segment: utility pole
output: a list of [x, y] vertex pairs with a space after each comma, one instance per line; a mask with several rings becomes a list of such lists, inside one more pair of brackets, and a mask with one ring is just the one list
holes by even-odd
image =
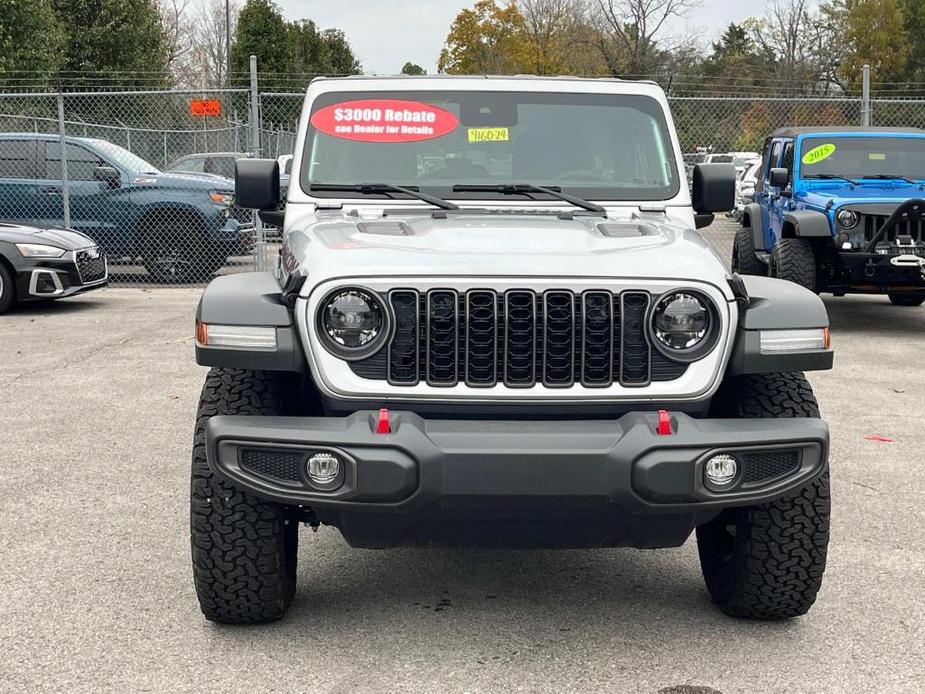
[[231, 39], [230, 36], [231, 27], [230, 18], [230, 0], [225, 0], [225, 67], [226, 71], [225, 80], [225, 86], [230, 87], [231, 83], [230, 73], [231, 71], [230, 48]]
[[862, 70], [862, 104], [861, 108], [862, 118], [862, 126], [867, 127], [871, 126], [870, 80], [870, 65], [864, 64]]

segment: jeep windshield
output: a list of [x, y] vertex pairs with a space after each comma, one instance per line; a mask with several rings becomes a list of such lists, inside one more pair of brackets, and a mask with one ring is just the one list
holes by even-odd
[[[444, 199], [510, 199], [513, 185], [524, 199], [556, 199], [529, 186], [541, 186], [585, 199], [641, 201], [670, 199], [680, 191], [676, 160], [662, 106], [655, 99], [643, 95], [470, 91], [334, 92], [320, 95], [313, 104], [301, 172], [301, 188], [314, 197], [345, 197], [334, 186], [384, 183], [414, 189]], [[366, 197], [380, 198], [404, 196], [367, 189]]]
[[805, 179], [826, 179], [833, 180], [846, 179], [854, 183], [866, 179], [914, 183], [925, 179], [925, 137], [823, 137], [803, 138], [800, 157], [800, 176]]

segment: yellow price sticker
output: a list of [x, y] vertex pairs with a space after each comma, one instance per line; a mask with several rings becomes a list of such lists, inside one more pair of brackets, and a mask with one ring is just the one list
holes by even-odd
[[830, 157], [836, 150], [836, 144], [828, 143], [817, 146], [811, 149], [804, 154], [801, 160], [803, 164], [810, 165], [816, 164]]
[[509, 141], [509, 129], [506, 127], [486, 127], [482, 128], [468, 128], [468, 141], [471, 143], [492, 142]]

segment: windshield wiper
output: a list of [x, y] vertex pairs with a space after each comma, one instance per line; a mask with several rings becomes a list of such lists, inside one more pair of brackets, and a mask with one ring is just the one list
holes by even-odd
[[407, 187], [383, 183], [337, 184], [314, 183], [309, 185], [309, 190], [328, 191], [354, 192], [366, 195], [380, 193], [401, 193], [421, 200], [437, 207], [448, 210], [459, 210], [459, 206], [444, 199], [421, 192], [415, 187]]
[[606, 208], [576, 196], [562, 192], [560, 187], [556, 186], [549, 187], [530, 184], [458, 184], [453, 186], [453, 192], [493, 192], [505, 194], [519, 194], [542, 193], [552, 196], [576, 206], [599, 214], [606, 215]]
[[889, 174], [877, 174], [875, 175], [863, 175], [858, 178], [862, 179], [881, 180], [900, 180], [913, 185], [922, 185], [922, 181], [916, 181], [905, 177], [901, 175]]
[[854, 185], [859, 185], [858, 181], [836, 174], [821, 173], [819, 174], [811, 174], [802, 176], [805, 179], [832, 180], [842, 180]]

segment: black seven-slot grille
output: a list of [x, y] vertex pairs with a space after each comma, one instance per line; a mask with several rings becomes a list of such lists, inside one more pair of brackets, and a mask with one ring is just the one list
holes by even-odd
[[491, 387], [500, 383], [510, 388], [531, 387], [538, 383], [550, 388], [573, 386], [606, 387], [616, 382], [626, 386], [643, 386], [652, 381], [670, 381], [684, 374], [687, 365], [669, 360], [651, 347], [646, 334], [646, 319], [651, 298], [648, 292], [591, 290], [580, 293], [557, 289], [539, 293], [529, 290], [511, 290], [503, 293], [488, 289], [475, 289], [464, 292], [440, 288], [424, 292], [410, 289], [392, 290], [388, 295], [396, 325], [390, 343], [378, 353], [366, 359], [349, 363], [357, 375], [401, 386], [423, 382], [433, 386], [452, 386], [462, 382], [470, 387]]

